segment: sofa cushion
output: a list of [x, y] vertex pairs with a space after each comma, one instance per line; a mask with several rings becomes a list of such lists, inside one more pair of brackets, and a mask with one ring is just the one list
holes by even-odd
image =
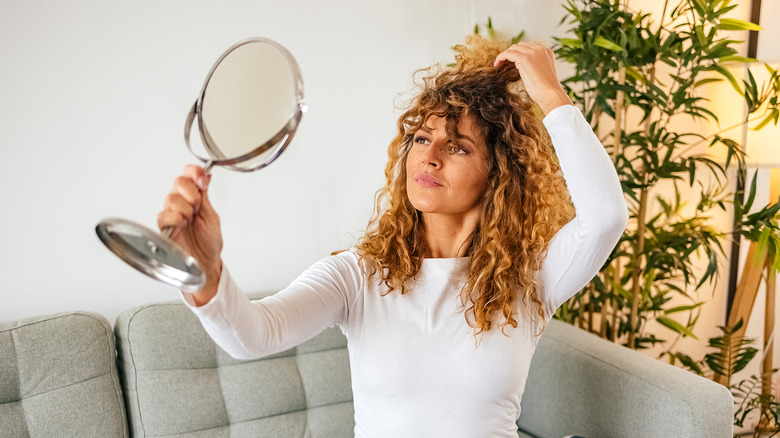
[[704, 438], [732, 436], [732, 420], [733, 398], [729, 390], [723, 386], [694, 374], [605, 340], [558, 320], [551, 320], [540, 340], [532, 362], [522, 403], [522, 409], [518, 425], [526, 433], [542, 437], [558, 437], [576, 434], [588, 437], [619, 436], [644, 437], [689, 437]]
[[128, 437], [124, 408], [115, 360], [116, 355], [113, 333], [109, 324], [103, 316], [86, 312], [73, 312], [24, 319], [19, 321], [0, 323], [0, 415], [2, 422], [0, 435], [7, 437], [46, 436], [69, 437]]
[[211, 340], [194, 315], [181, 302], [146, 305], [124, 312], [118, 317], [115, 329], [119, 354], [119, 368], [122, 375], [131, 432], [135, 436], [219, 437], [236, 436], [269, 437], [302, 436], [325, 437], [353, 436], [354, 416], [346, 339], [337, 328], [332, 328], [296, 348], [258, 360], [244, 361], [233, 359], [225, 353]]

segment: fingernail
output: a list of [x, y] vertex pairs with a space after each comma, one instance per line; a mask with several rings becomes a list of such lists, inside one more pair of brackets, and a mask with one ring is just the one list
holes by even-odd
[[205, 191], [207, 189], [208, 185], [208, 180], [207, 178], [202, 176], [203, 177], [198, 178], [197, 182], [196, 183], [197, 185], [200, 189]]

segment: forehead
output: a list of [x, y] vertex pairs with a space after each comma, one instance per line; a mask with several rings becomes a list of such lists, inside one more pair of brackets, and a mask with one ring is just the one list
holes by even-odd
[[[457, 129], [457, 133], [462, 136], [466, 136], [476, 141], [482, 140], [481, 131], [472, 116], [468, 114], [465, 114], [460, 117]], [[434, 131], [438, 130], [445, 131], [447, 122], [446, 118], [432, 113], [425, 121], [422, 127]]]

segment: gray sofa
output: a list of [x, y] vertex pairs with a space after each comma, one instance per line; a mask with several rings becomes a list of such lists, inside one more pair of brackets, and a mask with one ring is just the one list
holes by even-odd
[[[53, 315], [0, 324], [0, 437], [307, 437], [353, 437], [354, 420], [346, 340], [336, 327], [291, 350], [253, 362], [231, 359], [210, 340], [195, 317], [181, 303], [156, 303], [128, 310], [120, 315], [113, 330], [101, 315], [79, 312]], [[545, 331], [534, 356], [518, 424], [520, 437], [561, 437], [574, 434], [590, 437], [731, 437], [733, 400], [729, 390], [715, 383], [598, 338], [566, 324], [553, 320]]]

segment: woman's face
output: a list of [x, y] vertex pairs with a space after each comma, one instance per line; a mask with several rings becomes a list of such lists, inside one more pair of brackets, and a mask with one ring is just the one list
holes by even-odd
[[420, 129], [414, 134], [412, 146], [408, 154], [406, 163], [407, 177], [407, 196], [414, 207], [425, 214], [436, 214], [451, 215], [453, 219], [463, 219], [467, 216], [480, 215], [483, 201], [488, 188], [488, 161], [487, 148], [483, 139], [470, 116], [461, 117], [458, 127], [458, 138], [456, 144], [448, 144], [448, 139], [445, 129], [447, 119], [433, 115], [429, 117]]

